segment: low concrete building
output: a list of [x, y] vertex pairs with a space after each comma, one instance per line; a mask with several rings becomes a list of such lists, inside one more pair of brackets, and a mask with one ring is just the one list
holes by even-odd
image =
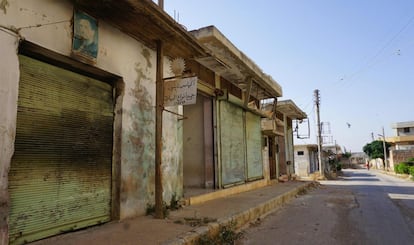
[[386, 138], [387, 143], [391, 144], [391, 147], [389, 149], [389, 156], [388, 160], [389, 164], [389, 170], [393, 171], [395, 165], [399, 163], [404, 162], [411, 158], [414, 158], [414, 121], [409, 121], [405, 122], [401, 122], [395, 123], [391, 125], [393, 129], [394, 135]]
[[[157, 77], [170, 77], [174, 75], [169, 68], [172, 58], [179, 57], [186, 59], [207, 55], [206, 50], [185, 30], [151, 1], [130, 1], [124, 0], [115, 2], [87, 1], [29, 1], [17, 0], [8, 2], [0, 10], [0, 52], [3, 61], [0, 65], [0, 136], [0, 244], [21, 244], [63, 232], [111, 221], [145, 214], [148, 205], [154, 204], [156, 184], [155, 162], [156, 88]], [[163, 120], [168, 131], [164, 131], [162, 155], [163, 161], [163, 199], [170, 201], [173, 195], [182, 196], [182, 123], [178, 122], [176, 114], [182, 111], [182, 106], [172, 106], [167, 109], [174, 113], [164, 113]], [[159, 42], [164, 43], [161, 52], [156, 51]]]
[[319, 171], [318, 152], [318, 146], [315, 144], [307, 144], [303, 145], [296, 145], [294, 146], [294, 150], [295, 156], [294, 154], [295, 162], [295, 173], [300, 177], [309, 177], [311, 173], [317, 172]]
[[[271, 178], [277, 178], [281, 176], [286, 176], [289, 178], [295, 173], [294, 148], [294, 139], [293, 134], [294, 130], [292, 120], [303, 120], [308, 116], [291, 100], [284, 100], [276, 102], [276, 111], [271, 119], [267, 118], [262, 119], [262, 127], [263, 133], [267, 136], [269, 144], [269, 166]], [[267, 107], [271, 108], [274, 104], [268, 104]]]
[[[153, 2], [128, 0], [110, 1], [82, 1], [16, 0], [0, 6], [0, 53], [3, 61], [0, 65], [0, 200], [0, 244], [21, 244], [68, 231], [145, 214], [146, 210], [157, 202], [156, 193], [160, 193], [166, 203], [188, 196], [185, 191], [194, 188], [214, 191], [224, 189], [235, 192], [263, 186], [269, 182], [268, 147], [264, 144], [260, 120], [270, 116], [261, 106], [263, 100], [272, 99], [282, 96], [282, 89], [272, 78], [264, 73], [214, 27], [206, 27], [189, 33]], [[176, 104], [164, 106], [162, 92], [157, 85], [189, 78], [195, 78], [182, 87], [196, 85], [196, 93], [184, 94]], [[194, 104], [182, 105], [182, 99], [197, 98]], [[176, 76], [176, 69], [181, 70], [182, 75]]]
[[[262, 118], [267, 118], [270, 114], [261, 106], [263, 100], [275, 99], [283, 94], [280, 85], [269, 76], [262, 72], [258, 66], [239, 50], [214, 26], [208, 26], [190, 32], [198, 41], [208, 49], [211, 56], [198, 58], [193, 62], [189, 61], [189, 68], [191, 72], [199, 74], [199, 90], [197, 104], [184, 106], [183, 111], [185, 118], [183, 126], [184, 136], [183, 166], [184, 172], [184, 189], [187, 197], [203, 190], [212, 193], [199, 197], [191, 197], [189, 202], [194, 203], [216, 197], [226, 192], [217, 193], [217, 189], [226, 189], [231, 188], [228, 193], [267, 185], [269, 180], [268, 167], [267, 148], [264, 144], [260, 123]], [[198, 151], [192, 151], [197, 147]]]
[[400, 122], [393, 124], [392, 125], [394, 135], [390, 137], [386, 137], [387, 142], [392, 144], [393, 148], [396, 150], [409, 150], [414, 149], [414, 121], [410, 121], [406, 122]]

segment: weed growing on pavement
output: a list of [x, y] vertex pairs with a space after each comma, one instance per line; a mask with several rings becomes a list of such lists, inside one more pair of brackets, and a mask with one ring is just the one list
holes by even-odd
[[299, 195], [303, 195], [307, 194], [308, 190], [305, 188], [303, 188], [299, 190], [297, 194]]
[[181, 204], [180, 204], [178, 199], [177, 198], [176, 193], [174, 193], [171, 198], [170, 205], [168, 208], [171, 210], [179, 210], [177, 209], [181, 208]]
[[231, 222], [230, 224], [226, 225], [220, 225], [219, 230], [217, 234], [206, 234], [202, 236], [198, 239], [196, 244], [201, 245], [215, 245], [219, 244], [226, 245], [232, 245], [238, 240], [242, 238], [243, 234], [242, 232], [237, 232], [236, 230], [236, 226], [235, 222]]
[[211, 222], [215, 222], [218, 220], [214, 218], [205, 217], [201, 218], [196, 218], [198, 217], [190, 218], [186, 217], [185, 216], [184, 221], [178, 221], [182, 224], [186, 224], [189, 225], [193, 227], [206, 225]]
[[[163, 213], [164, 217], [167, 217], [169, 215], [169, 211], [172, 210], [177, 210], [182, 207], [181, 206], [178, 199], [177, 198], [176, 194], [174, 193], [171, 198], [170, 205], [167, 205], [164, 201], [163, 204]], [[155, 212], [155, 204], [147, 203], [146, 208], [146, 215], [153, 215]]]
[[[147, 203], [146, 208], [146, 215], [151, 215], [155, 214], [155, 204], [153, 204]], [[169, 211], [168, 207], [164, 201], [163, 203], [163, 208], [162, 206], [163, 216], [166, 217], [167, 217], [169, 213]]]

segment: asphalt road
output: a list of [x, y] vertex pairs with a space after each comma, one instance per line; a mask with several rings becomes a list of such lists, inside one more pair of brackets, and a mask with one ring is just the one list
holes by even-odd
[[332, 181], [322, 181], [320, 187], [300, 196], [279, 210], [254, 224], [244, 231], [244, 238], [237, 244], [255, 244], [259, 245], [272, 244], [330, 244], [371, 244], [410, 245], [414, 244], [414, 182], [400, 179], [396, 177], [383, 174], [372, 170], [359, 169], [343, 170], [344, 175], [340, 179]]

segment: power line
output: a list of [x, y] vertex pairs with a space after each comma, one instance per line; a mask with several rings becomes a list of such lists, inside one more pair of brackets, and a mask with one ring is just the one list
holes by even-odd
[[[373, 67], [382, 61], [377, 58], [381, 55], [383, 54], [386, 49], [413, 23], [414, 19], [414, 14], [398, 31], [398, 32], [391, 37], [372, 57], [367, 60], [367, 62], [351, 74], [352, 75], [346, 76], [346, 75], [338, 79], [336, 84], [333, 85], [337, 86], [345, 86], [347, 82], [348, 83], [358, 75]], [[386, 57], [387, 58], [395, 54], [400, 55], [400, 49], [397, 49], [396, 52]]]

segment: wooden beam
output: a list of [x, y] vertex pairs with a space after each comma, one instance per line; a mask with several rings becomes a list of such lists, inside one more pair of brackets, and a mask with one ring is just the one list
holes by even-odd
[[164, 96], [163, 67], [163, 43], [161, 40], [157, 40], [157, 44], [156, 71], [156, 130], [155, 134], [156, 138], [155, 151], [155, 217], [160, 219], [164, 218], [163, 207], [163, 193], [161, 163], [162, 165], [162, 133], [163, 121], [162, 121], [164, 105]]
[[247, 107], [248, 107], [249, 99], [250, 99], [251, 91], [253, 80], [251, 76], [249, 76], [245, 79], [247, 80], [246, 93], [245, 91], [244, 106]]

